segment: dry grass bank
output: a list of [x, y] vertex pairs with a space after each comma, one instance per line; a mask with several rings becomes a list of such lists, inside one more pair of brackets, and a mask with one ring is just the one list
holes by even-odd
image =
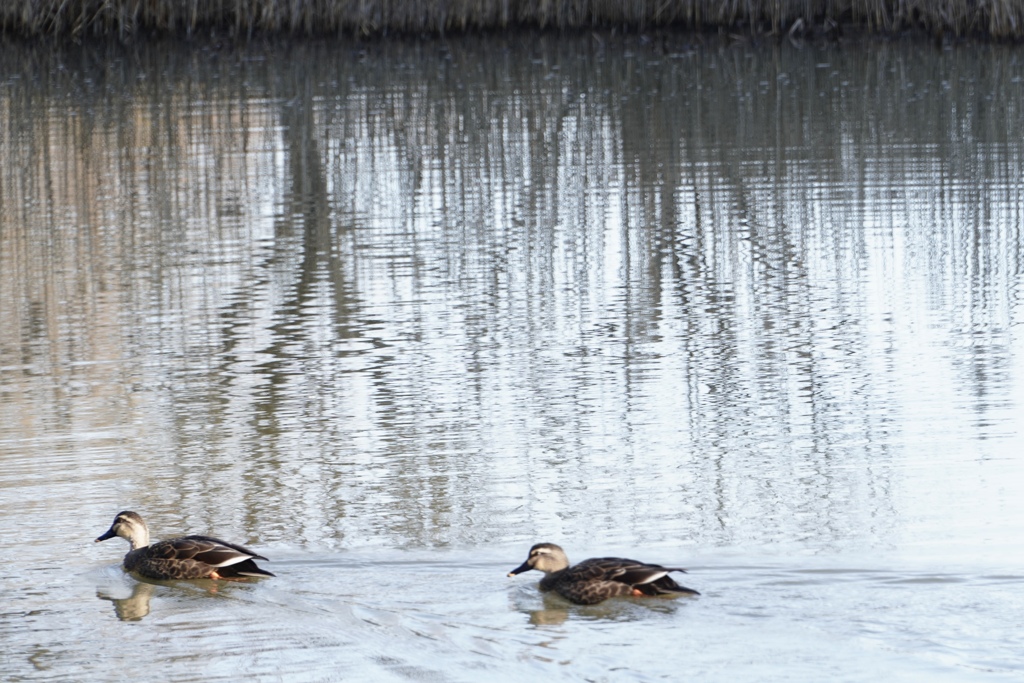
[[127, 37], [154, 33], [186, 34], [209, 31], [243, 35], [274, 33], [317, 35], [344, 33], [379, 34], [400, 32], [435, 33], [474, 29], [498, 29], [518, 26], [570, 28], [609, 27], [640, 29], [671, 25], [699, 29], [719, 28], [762, 33], [831, 33], [844, 26], [884, 33], [918, 30], [929, 33], [1017, 40], [1024, 36], [1024, 0], [3, 0], [0, 4], [0, 25], [7, 36], [91, 35]]

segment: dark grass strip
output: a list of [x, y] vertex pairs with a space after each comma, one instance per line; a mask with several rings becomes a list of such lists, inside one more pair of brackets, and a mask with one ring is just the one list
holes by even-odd
[[114, 36], [122, 39], [155, 34], [188, 35], [208, 31], [232, 35], [281, 34], [308, 36], [339, 34], [376, 35], [399, 33], [438, 33], [530, 27], [574, 29], [603, 27], [642, 30], [663, 27], [679, 27], [698, 30], [714, 29], [776, 35], [833, 34], [845, 27], [886, 34], [914, 31], [937, 35], [967, 36], [1016, 41], [1024, 35], [1024, 0], [0, 0], [0, 27], [7, 36]]

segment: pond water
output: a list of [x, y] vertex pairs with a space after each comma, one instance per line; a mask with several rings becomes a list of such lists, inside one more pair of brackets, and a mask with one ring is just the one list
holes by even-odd
[[[394, 42], [219, 45], [212, 42], [121, 47], [0, 44], [0, 547], [3, 551], [0, 667], [6, 680], [137, 680], [149, 670], [162, 680], [603, 680], [798, 681], [1023, 680], [1024, 556], [1024, 304], [1024, 54], [1018, 47], [880, 42], [752, 44], [682, 36], [583, 35]], [[125, 542], [93, 543], [123, 508], [141, 513], [156, 538], [199, 532], [254, 546], [278, 577], [249, 583], [140, 581], [120, 570]], [[622, 599], [582, 608], [536, 592], [537, 572], [506, 578], [536, 541], [560, 542], [574, 560], [614, 554], [689, 568], [682, 582], [703, 594], [691, 599]]]

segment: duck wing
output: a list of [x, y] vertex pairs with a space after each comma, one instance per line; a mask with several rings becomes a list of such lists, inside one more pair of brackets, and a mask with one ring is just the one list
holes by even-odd
[[680, 585], [668, 575], [646, 584], [637, 585], [636, 588], [646, 595], [652, 596], [657, 595], [672, 595], [676, 594], [685, 595], [700, 595], [699, 591]]
[[673, 571], [686, 572], [679, 568], [667, 568], [660, 565], [645, 563], [625, 558], [605, 557], [607, 558], [595, 558], [583, 561], [568, 570], [581, 579], [590, 580], [606, 580], [620, 582], [631, 586], [635, 586], [657, 582]]
[[159, 559], [183, 561], [191, 560], [203, 563], [216, 568], [226, 567], [250, 560], [258, 559], [267, 560], [261, 556], [245, 547], [210, 537], [202, 536], [187, 536], [178, 538], [165, 540], [151, 546], [150, 556]]

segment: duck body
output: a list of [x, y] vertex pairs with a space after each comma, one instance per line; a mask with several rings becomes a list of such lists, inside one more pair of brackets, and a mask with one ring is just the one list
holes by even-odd
[[271, 577], [275, 574], [256, 566], [255, 560], [268, 560], [245, 547], [211, 537], [196, 535], [170, 539], [150, 544], [148, 528], [142, 518], [136, 512], [124, 511], [117, 515], [110, 529], [95, 541], [99, 542], [117, 536], [127, 539], [131, 545], [131, 549], [124, 558], [124, 569], [152, 579], [199, 579], [203, 578], [224, 579], [247, 577]]
[[697, 591], [682, 586], [669, 576], [669, 572], [685, 572], [685, 570], [616, 557], [592, 558], [571, 566], [563, 549], [552, 543], [540, 543], [533, 546], [526, 561], [508, 574], [513, 576], [535, 568], [545, 573], [539, 584], [541, 592], [555, 592], [574, 603], [586, 605], [596, 604], [613, 597], [624, 596], [648, 597], [659, 596], [700, 595]]

